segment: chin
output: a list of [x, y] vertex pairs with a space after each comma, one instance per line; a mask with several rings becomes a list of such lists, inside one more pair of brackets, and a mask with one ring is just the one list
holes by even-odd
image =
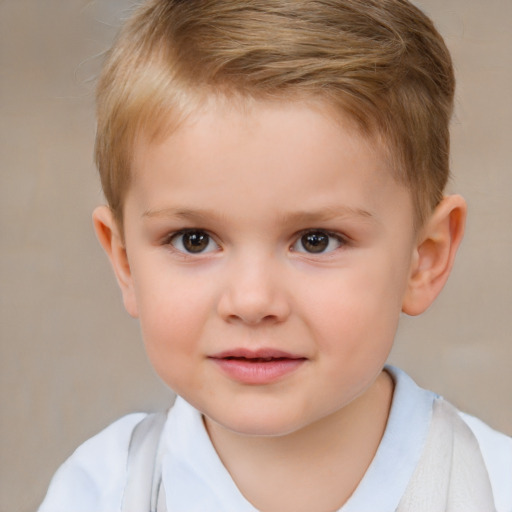
[[296, 418], [292, 418], [290, 414], [283, 414], [284, 410], [279, 413], [273, 413], [268, 411], [264, 414], [258, 413], [251, 411], [241, 416], [238, 411], [233, 418], [225, 417], [207, 416], [218, 425], [227, 430], [242, 436], [269, 437], [278, 437], [293, 433], [305, 426], [303, 423]]

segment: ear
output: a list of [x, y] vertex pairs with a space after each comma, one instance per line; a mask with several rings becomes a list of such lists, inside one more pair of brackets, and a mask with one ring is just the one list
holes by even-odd
[[402, 312], [411, 315], [418, 315], [424, 312], [433, 302], [444, 286], [451, 271], [457, 250], [463, 238], [467, 207], [463, 198], [457, 195], [445, 196], [422, 229], [414, 252], [408, 284], [402, 305]]
[[98, 206], [93, 213], [93, 222], [95, 231], [98, 239], [109, 259], [113, 268], [118, 283], [122, 293], [125, 308], [130, 315], [135, 318], [138, 314], [133, 282], [130, 267], [124, 242], [119, 229], [118, 225], [110, 208], [106, 206]]

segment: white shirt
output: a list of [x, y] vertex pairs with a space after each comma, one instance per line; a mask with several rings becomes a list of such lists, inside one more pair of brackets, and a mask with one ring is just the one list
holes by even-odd
[[[163, 483], [169, 512], [256, 512], [255, 508], [244, 498], [220, 460], [206, 432], [200, 413], [179, 397], [169, 413], [164, 430]], [[392, 367], [386, 367], [396, 383], [391, 410], [384, 435], [375, 457], [356, 490], [339, 512], [395, 512], [420, 457], [429, 427], [433, 401], [438, 397], [434, 393], [421, 389], [402, 371]], [[139, 413], [123, 417], [80, 446], [55, 474], [39, 512], [115, 512], [120, 510], [125, 481], [128, 446], [133, 428], [146, 415]], [[512, 439], [493, 430], [478, 419], [461, 413], [462, 417], [477, 438], [488, 470], [498, 512], [512, 512]]]

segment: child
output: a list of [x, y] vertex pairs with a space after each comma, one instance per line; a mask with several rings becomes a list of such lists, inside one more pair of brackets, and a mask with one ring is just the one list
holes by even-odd
[[449, 53], [430, 20], [406, 0], [152, 0], [140, 8], [123, 29], [107, 60], [98, 88], [97, 162], [108, 204], [94, 211], [95, 230], [113, 266], [129, 315], [139, 318], [148, 355], [158, 374], [180, 396], [166, 416], [125, 416], [80, 447], [56, 474], [39, 512], [174, 510], [178, 511], [476, 511], [512, 511], [512, 441], [415, 384], [401, 370], [385, 366], [401, 312], [416, 316], [428, 308], [445, 284], [463, 234], [466, 206], [460, 195], [442, 196], [448, 176], [449, 126], [455, 83]]

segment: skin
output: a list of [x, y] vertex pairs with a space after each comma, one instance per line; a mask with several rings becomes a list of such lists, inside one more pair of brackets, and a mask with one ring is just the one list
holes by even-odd
[[[164, 140], [151, 143], [141, 138], [135, 148], [132, 184], [124, 203], [124, 239], [119, 232], [108, 207], [99, 207], [93, 215], [97, 234], [111, 260], [130, 316], [139, 317], [147, 352], [158, 374], [169, 386], [204, 414], [206, 427], [220, 457], [243, 494], [260, 510], [335, 510], [347, 500], [365, 473], [383, 436], [394, 386], [383, 368], [395, 335], [400, 313], [419, 314], [430, 305], [446, 281], [463, 231], [466, 203], [458, 196], [447, 196], [419, 232], [413, 226], [414, 211], [409, 191], [395, 180], [380, 148], [357, 133], [348, 121], [332, 114], [327, 106], [317, 103], [255, 103], [240, 110], [213, 102]], [[296, 368], [275, 380], [257, 384], [244, 382], [223, 371], [215, 359], [218, 354], [233, 350], [282, 350], [301, 361]], [[195, 230], [207, 243], [200, 252], [190, 252], [190, 236], [182, 230]], [[307, 243], [313, 232], [328, 244], [317, 253]]]

